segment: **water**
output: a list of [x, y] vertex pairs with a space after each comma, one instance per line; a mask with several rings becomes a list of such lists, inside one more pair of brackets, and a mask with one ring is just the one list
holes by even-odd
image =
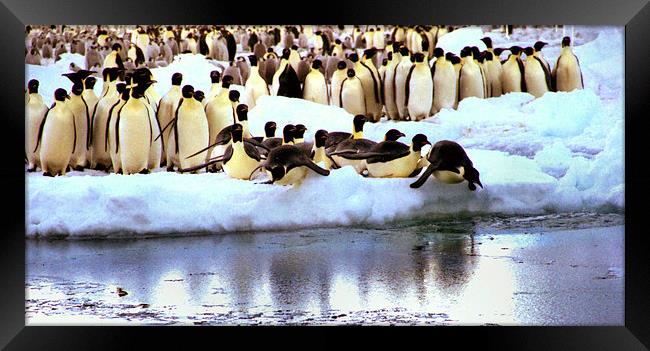
[[[384, 227], [311, 229], [292, 232], [251, 233], [147, 239], [27, 241], [26, 317], [29, 325], [54, 324], [131, 324], [226, 325], [249, 324], [486, 325], [623, 325], [624, 247], [624, 217], [619, 214], [576, 213], [523, 217], [492, 216], [392, 223]], [[123, 297], [118, 294], [118, 287], [129, 293]]]

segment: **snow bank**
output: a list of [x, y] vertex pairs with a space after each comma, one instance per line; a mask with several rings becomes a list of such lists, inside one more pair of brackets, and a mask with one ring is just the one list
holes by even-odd
[[[594, 40], [575, 48], [583, 67], [586, 89], [570, 92], [548, 93], [537, 99], [526, 93], [511, 93], [498, 98], [462, 100], [457, 110], [445, 110], [420, 122], [385, 122], [366, 124], [364, 130], [366, 138], [379, 140], [388, 129], [397, 128], [407, 135], [400, 140], [408, 143], [415, 134], [424, 132], [432, 142], [444, 139], [454, 140], [463, 145], [479, 171], [484, 188], [471, 193], [465, 184], [445, 185], [431, 179], [419, 190], [408, 187], [416, 179], [364, 179], [348, 167], [333, 171], [327, 178], [313, 174], [299, 187], [284, 187], [230, 179], [224, 174], [175, 174], [158, 170], [152, 174], [124, 176], [93, 171], [71, 172], [65, 177], [50, 178], [27, 173], [27, 237], [69, 235], [75, 237], [113, 235], [157, 235], [182, 232], [222, 232], [386, 223], [395, 220], [463, 214], [528, 214], [571, 211], [624, 210], [623, 38], [621, 29], [603, 28]], [[342, 109], [297, 99], [267, 96], [260, 99], [248, 115], [252, 134], [262, 135], [264, 122], [274, 119], [280, 132], [285, 123], [302, 123], [307, 126], [306, 139], [311, 140], [318, 129], [350, 131], [352, 116]], [[171, 74], [178, 71], [184, 74], [184, 83], [208, 92], [210, 84], [208, 72], [216, 66], [201, 55], [180, 55], [171, 66], [153, 70], [161, 96], [169, 87]], [[28, 77], [42, 79], [41, 90], [61, 86], [54, 82], [76, 55], [67, 55], [48, 72], [44, 67], [28, 67]], [[479, 38], [484, 35], [468, 28], [455, 31], [442, 38], [454, 35]], [[62, 86], [70, 85], [64, 76]]]

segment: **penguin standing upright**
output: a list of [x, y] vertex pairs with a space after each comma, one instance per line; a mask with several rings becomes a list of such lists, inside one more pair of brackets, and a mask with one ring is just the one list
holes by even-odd
[[113, 67], [117, 67], [123, 69], [124, 69], [124, 67], [120, 54], [121, 49], [122, 51], [122, 46], [118, 43], [114, 43], [111, 48], [112, 48], [112, 51], [105, 57], [103, 65], [104, 68]]
[[75, 170], [82, 171], [87, 165], [87, 158], [91, 140], [90, 125], [90, 111], [82, 95], [83, 91], [83, 81], [84, 77], [78, 73], [63, 74], [73, 81], [72, 94], [68, 103], [68, 107], [73, 114], [75, 119], [75, 125], [77, 138], [75, 147], [75, 151], [70, 158], [70, 166]]
[[211, 86], [210, 91], [209, 91], [203, 104], [206, 105], [215, 97], [220, 93], [222, 87], [221, 80], [221, 74], [218, 70], [214, 70], [210, 72]]
[[172, 125], [174, 142], [179, 161], [179, 165], [181, 169], [190, 168], [203, 163], [206, 159], [207, 151], [191, 157], [187, 157], [197, 150], [206, 147], [208, 143], [209, 134], [207, 118], [201, 103], [194, 98], [194, 88], [190, 85], [185, 85], [182, 90], [182, 98], [176, 111], [175, 121]]
[[557, 91], [562, 91], [569, 92], [578, 89], [583, 89], [584, 85], [583, 78], [578, 58], [571, 50], [571, 39], [567, 36], [562, 39], [562, 48], [559, 56], [553, 69], [553, 80], [555, 83], [555, 87]]
[[524, 51], [526, 55], [524, 75], [527, 91], [534, 96], [538, 98], [545, 94], [546, 92], [551, 91], [551, 76], [545, 64], [538, 58], [534, 56], [534, 49], [531, 47], [526, 47]]
[[232, 84], [238, 85], [242, 85], [242, 78], [241, 73], [238, 66], [233, 62], [230, 62], [228, 67], [223, 71], [223, 76], [231, 76], [233, 79]]
[[469, 47], [466, 47], [461, 50], [461, 57], [463, 62], [459, 72], [459, 76], [458, 102], [459, 102], [468, 97], [472, 97], [485, 98], [485, 86], [482, 71], [480, 67], [473, 58], [472, 51]]
[[[259, 64], [261, 76], [264, 78], [268, 85], [272, 85], [274, 81], [276, 71], [280, 65], [277, 55], [272, 48], [268, 48], [267, 52], [264, 56], [262, 61]], [[277, 87], [276, 89], [272, 89], [273, 95], [276, 95], [277, 91]]]
[[148, 86], [146, 82], [141, 82], [133, 80], [134, 86], [131, 90], [131, 95], [129, 99], [119, 110], [115, 121], [116, 143], [116, 151], [121, 163], [121, 168], [124, 174], [148, 173], [148, 168], [150, 149], [155, 137], [151, 124], [150, 111], [146, 103], [143, 99], [145, 91]]
[[76, 133], [74, 116], [68, 107], [66, 101], [70, 97], [64, 89], [59, 88], [54, 92], [55, 101], [53, 105], [46, 113], [41, 123], [38, 134], [37, 143], [33, 151], [40, 149], [39, 154], [42, 169], [45, 176], [65, 175], [71, 156], [74, 151], [76, 144]]
[[377, 56], [377, 49], [372, 48], [364, 51], [364, 54], [362, 58], [359, 62], [359, 70], [355, 69], [355, 71], [366, 71], [369, 73], [371, 80], [368, 82], [369, 88], [373, 88], [367, 92], [365, 82], [362, 78], [362, 84], [364, 84], [364, 92], [366, 92], [366, 116], [373, 122], [378, 122], [382, 115], [383, 105], [381, 95], [381, 82], [377, 68], [373, 62], [373, 58]]
[[347, 77], [347, 65], [345, 61], [339, 61], [337, 64], [337, 70], [333, 74], [331, 79], [330, 88], [330, 104], [334, 106], [342, 107], [341, 104], [340, 94], [341, 92], [341, 86], [343, 82]]
[[328, 97], [327, 86], [326, 81], [324, 75], [319, 71], [323, 63], [319, 60], [314, 60], [312, 67], [309, 72], [305, 79], [303, 91], [303, 99], [326, 105], [329, 103]]
[[118, 68], [107, 68], [103, 70], [104, 85], [105, 91], [95, 106], [92, 115], [92, 140], [90, 154], [90, 168], [109, 171], [111, 164], [110, 155], [106, 147], [106, 131], [109, 109], [119, 101], [120, 95], [117, 90], [117, 86], [116, 81], [118, 77]]
[[490, 91], [491, 93], [491, 97], [496, 97], [501, 96], [503, 92], [502, 83], [501, 79], [503, 74], [503, 68], [499, 58], [499, 54], [504, 50], [498, 47], [494, 52], [489, 52], [486, 55], [486, 60], [488, 68], [488, 73], [489, 75], [488, 80], [491, 87]]
[[502, 90], [504, 94], [511, 92], [526, 92], [525, 72], [524, 71], [525, 68], [520, 56], [522, 52], [522, 48], [518, 46], [512, 46], [509, 50], [511, 53], [506, 61], [502, 65]]
[[249, 64], [245, 59], [244, 57], [238, 57], [236, 63], [236, 65], [240, 73], [241, 77], [241, 85], [245, 85], [249, 77], [251, 68]]
[[[280, 85], [279, 78], [282, 73], [286, 70], [288, 65], [290, 67], [288, 59], [290, 54], [290, 50], [284, 49], [281, 56], [279, 64], [272, 77], [272, 93], [277, 96]], [[268, 70], [268, 62], [265, 68]]]
[[230, 98], [230, 88], [231, 80], [230, 76], [225, 76], [222, 81], [222, 88], [220, 93], [206, 105], [205, 109], [209, 132], [209, 142], [210, 144], [214, 143], [219, 132], [225, 127], [234, 123], [235, 121], [235, 117], [232, 105], [236, 102], [234, 95], [232, 101]]
[[[388, 54], [388, 62], [384, 79], [382, 79], [383, 100], [385, 105], [385, 109], [388, 119], [397, 120], [399, 117], [395, 96], [395, 78], [396, 68], [400, 61], [399, 54], [400, 53], [390, 52]], [[394, 48], [399, 46], [399, 44], [395, 44], [391, 46]]]
[[39, 150], [37, 148], [39, 133], [39, 129], [48, 110], [47, 106], [44, 104], [42, 96], [38, 93], [39, 84], [39, 80], [33, 79], [28, 82], [28, 97], [25, 108], [26, 128], [25, 149], [28, 161], [28, 171], [31, 172], [36, 171], [36, 168], [41, 166], [40, 161]]
[[347, 78], [342, 81], [340, 91], [339, 105], [349, 113], [353, 115], [365, 115], [366, 109], [364, 89], [361, 80], [356, 75], [354, 69], [347, 69]]
[[[108, 110], [108, 117], [106, 121], [105, 149], [109, 154], [112, 166], [114, 172], [120, 174], [122, 173], [121, 161], [117, 147], [117, 134], [116, 123], [118, 114], [120, 110], [130, 98], [130, 88], [124, 83], [117, 83], [116, 88], [121, 98]], [[130, 77], [126, 74], [127, 81], [130, 81]]]
[[534, 45], [533, 47], [534, 51], [533, 55], [539, 59], [546, 67], [549, 72], [552, 72], [549, 64], [543, 56], [541, 52], [542, 48], [548, 44], [548, 43], [541, 41], [537, 41]]
[[96, 78], [91, 76], [85, 79], [83, 83], [84, 85], [84, 89], [82, 93], [82, 97], [83, 97], [88, 107], [91, 119], [90, 123], [92, 127], [92, 114], [95, 110], [96, 104], [98, 103], [99, 99], [94, 91], [94, 86], [96, 82]]
[[303, 57], [300, 61], [298, 65], [298, 69], [296, 73], [301, 84], [304, 84], [307, 74], [309, 74], [311, 66], [312, 59], [311, 55], [307, 57]]
[[444, 54], [444, 50], [440, 48], [435, 48], [434, 53], [435, 61], [431, 68], [431, 74], [433, 78], [433, 101], [430, 113], [433, 115], [444, 108], [454, 109], [458, 93], [458, 79], [452, 63], [448, 60]]
[[[160, 124], [163, 128], [169, 124], [173, 119], [181, 97], [181, 90], [180, 86], [183, 79], [183, 75], [177, 72], [172, 75], [171, 82], [172, 84], [169, 90], [161, 100], [159, 106], [157, 113], [157, 117]], [[169, 154], [168, 145], [169, 136], [171, 131], [169, 128], [162, 131], [162, 141], [163, 149], [161, 157], [161, 164], [167, 164], [168, 169], [169, 171], [172, 166], [166, 156]]]
[[301, 60], [301, 58], [297, 50], [299, 48], [295, 45], [290, 46], [290, 52], [288, 60], [290, 65], [291, 65], [295, 72], [298, 72], [299, 66], [299, 64]]
[[433, 82], [430, 69], [428, 65], [425, 61], [425, 54], [421, 53], [415, 53], [415, 63], [411, 68], [407, 77], [405, 91], [406, 96], [405, 100], [411, 120], [418, 121], [427, 117], [430, 113], [433, 99], [432, 93], [433, 89]]
[[259, 68], [257, 64], [257, 57], [254, 55], [250, 55], [249, 58], [251, 66], [251, 71], [250, 76], [247, 81], [245, 85], [245, 89], [246, 99], [248, 105], [251, 110], [256, 106], [256, 102], [261, 96], [270, 95], [269, 87], [266, 82], [261, 76], [259, 72]]
[[398, 118], [402, 120], [406, 119], [408, 116], [408, 110], [406, 104], [406, 80], [411, 67], [413, 63], [409, 54], [409, 50], [405, 47], [400, 48], [401, 59], [395, 70], [395, 82], [394, 87], [395, 97], [395, 101], [398, 112]]
[[292, 98], [302, 98], [302, 91], [299, 79], [293, 66], [290, 64], [288, 58], [286, 61], [284, 58], [285, 56], [283, 51], [283, 60], [287, 62], [284, 64], [284, 68], [280, 67], [276, 73], [274, 77], [274, 83], [275, 85], [277, 75], [277, 96], [284, 96]]

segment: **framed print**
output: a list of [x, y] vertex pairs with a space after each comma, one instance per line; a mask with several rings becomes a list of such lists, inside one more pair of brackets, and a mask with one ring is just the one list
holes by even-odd
[[[115, 346], [124, 346], [144, 328], [147, 336], [181, 329], [190, 333], [236, 326], [232, 335], [253, 331], [281, 337], [283, 332], [348, 331], [353, 325], [381, 333], [411, 332], [442, 337], [480, 335], [481, 344], [499, 348], [609, 348], [642, 349], [648, 345], [645, 243], [641, 222], [643, 187], [642, 113], [647, 107], [646, 34], [648, 10], [646, 3], [592, 4], [573, 2], [457, 5], [448, 3], [389, 3], [329, 5], [307, 15], [298, 4], [291, 15], [278, 8], [247, 4], [207, 4], [180, 10], [178, 3], [97, 4], [96, 11], [84, 11], [90, 4], [7, 3], [3, 9], [6, 89], [3, 95], [10, 128], [3, 140], [10, 156], [4, 176], [17, 184], [7, 187], [9, 233], [4, 239], [6, 333], [1, 341], [10, 348], [108, 345], [110, 333], [125, 333]], [[22, 86], [25, 105], [17, 105], [18, 86]], [[23, 168], [16, 164], [22, 147]]]

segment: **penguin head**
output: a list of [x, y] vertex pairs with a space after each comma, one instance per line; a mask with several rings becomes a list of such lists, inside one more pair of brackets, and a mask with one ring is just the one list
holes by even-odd
[[493, 50], [495, 55], [498, 57], [500, 56], [502, 52], [508, 50], [504, 48], [496, 48]]
[[248, 105], [244, 104], [239, 104], [236, 109], [237, 117], [239, 121], [246, 121], [248, 120], [247, 116], [249, 109], [248, 110]]
[[291, 48], [291, 50], [298, 50], [298, 46], [296, 45], [292, 45]]
[[431, 145], [426, 136], [427, 135], [421, 134], [416, 134], [412, 139], [412, 146], [414, 151], [420, 151], [424, 145]]
[[274, 121], [270, 121], [266, 123], [264, 128], [266, 137], [269, 138], [274, 137], [277, 126], [275, 122]]
[[229, 90], [229, 100], [234, 103], [234, 102], [238, 102], [240, 97], [240, 93], [239, 92], [235, 90], [231, 90], [230, 92]]
[[283, 49], [282, 53], [282, 57], [280, 58], [285, 59], [287, 59], [288, 61], [290, 54], [290, 50], [288, 49]]
[[322, 61], [318, 59], [317, 59], [312, 62], [312, 68], [316, 70], [320, 69], [322, 66]]
[[472, 55], [474, 58], [478, 59], [480, 55], [480, 51], [478, 47], [477, 46], [473, 46], [471, 47]]
[[353, 53], [348, 56], [348, 58], [349, 60], [355, 63], [359, 61], [359, 57], [357, 53]]
[[363, 126], [366, 122], [367, 120], [365, 116], [366, 115], [358, 114], [360, 115], [356, 115], [353, 119], [353, 123], [354, 129], [357, 133], [358, 132], [363, 130]]
[[462, 58], [466, 57], [471, 56], [472, 53], [470, 48], [469, 47], [465, 47], [461, 50], [460, 55], [461, 59]]
[[91, 89], [93, 89], [96, 82], [96, 78], [92, 77], [88, 77], [84, 82], [86, 90], [87, 89], [93, 90]]
[[455, 64], [460, 64], [461, 62], [461, 58], [455, 55], [453, 56], [452, 56], [451, 60], [452, 64], [457, 65]]
[[389, 59], [390, 58], [384, 58], [382, 61], [382, 66], [387, 66]]
[[487, 48], [492, 48], [492, 39], [489, 37], [485, 37], [480, 39], [485, 44]]
[[562, 40], [562, 46], [563, 48], [569, 46], [570, 46], [571, 42], [571, 40], [569, 36], [565, 36]]
[[316, 132], [316, 133], [314, 137], [314, 142], [316, 147], [324, 147], [326, 142], [328, 138], [328, 132], [325, 130], [321, 129]]
[[250, 65], [253, 67], [257, 66], [257, 57], [254, 55], [250, 55], [248, 56], [250, 63]]
[[74, 83], [72, 87], [71, 91], [73, 94], [78, 96], [82, 94], [83, 90], [83, 84], [81, 83]]
[[273, 182], [279, 180], [283, 178], [286, 172], [284, 166], [280, 165], [275, 165], [277, 166], [270, 167], [269, 171], [270, 171], [272, 178]]
[[194, 94], [194, 87], [191, 85], [184, 85], [182, 89], [182, 96], [185, 98], [192, 98]]
[[235, 142], [242, 142], [243, 140], [243, 128], [241, 124], [237, 123], [236, 123], [232, 125], [231, 132], [232, 141]]
[[273, 48], [269, 48], [271, 47], [267, 48], [267, 53], [273, 53], [274, 52]]
[[402, 45], [399, 49], [400, 54], [403, 56], [409, 56], [409, 52], [408, 48], [407, 48], [403, 46]]
[[485, 60], [490, 61], [492, 61], [494, 57], [493, 53], [488, 51], [486, 51], [484, 52]]
[[351, 78], [355, 76], [355, 72], [354, 69], [351, 68], [347, 70], [347, 77]]
[[537, 41], [533, 46], [536, 51], [541, 51], [544, 46], [548, 44], [548, 43], [541, 41]]
[[340, 39], [335, 39], [335, 44], [339, 45], [343, 44], [342, 43]]
[[198, 102], [202, 102], [205, 97], [204, 91], [198, 90], [196, 91], [195, 91], [193, 95], [194, 99], [198, 101]]
[[218, 70], [214, 70], [210, 72], [210, 75], [211, 83], [216, 84], [214, 83], [219, 83], [221, 79], [221, 74]]
[[518, 46], [511, 46], [509, 49], [509, 50], [513, 55], [518, 56], [521, 54], [522, 50], [522, 48]]
[[439, 48], [435, 48], [433, 54], [434, 52], [434, 56], [437, 58], [444, 56], [444, 51], [443, 49], [438, 47]]
[[294, 125], [292, 124], [287, 124], [283, 129], [283, 141], [286, 143], [293, 142], [296, 129]]
[[524, 52], [527, 56], [532, 56], [534, 52], [534, 48], [532, 47], [527, 47], [523, 50]]
[[399, 42], [396, 42], [392, 43], [392, 51], [395, 52], [399, 52], [400, 50], [401, 44]]
[[393, 52], [388, 52], [387, 56], [387, 60], [390, 61], [394, 60], [393, 59]]
[[347, 68], [347, 66], [346, 62], [341, 60], [337, 64], [337, 68], [338, 70], [342, 70]]
[[480, 181], [479, 175], [480, 175], [478, 170], [471, 166], [467, 167], [465, 167], [465, 172], [463, 177], [469, 182], [469, 189], [473, 191], [477, 188], [475, 187], [474, 183], [478, 184], [481, 188], [483, 188], [482, 184]]
[[113, 52], [114, 51], [120, 51], [122, 50], [122, 46], [118, 43], [114, 43], [111, 48]]
[[56, 101], [65, 101], [65, 100], [70, 98], [66, 90], [62, 88], [59, 88], [55, 90], [54, 96]]
[[30, 94], [34, 93], [38, 93], [39, 83], [39, 81], [35, 79], [31, 79], [28, 83], [28, 90]]
[[400, 137], [404, 137], [406, 135], [396, 129], [391, 129], [385, 133], [384, 141], [397, 141]]
[[377, 49], [373, 47], [373, 48], [368, 49], [364, 50], [364, 54], [363, 55], [366, 59], [370, 59], [375, 56], [376, 52], [377, 54]]
[[179, 86], [180, 86], [183, 78], [183, 76], [181, 73], [177, 72], [172, 75], [172, 85]]
[[300, 139], [304, 138], [304, 134], [307, 129], [303, 124], [297, 124], [296, 126], [295, 124], [294, 135], [294, 140], [296, 139]]
[[221, 84], [223, 88], [229, 88], [230, 86], [233, 82], [233, 77], [229, 75], [226, 75], [222, 77]]
[[447, 52], [445, 55], [445, 59], [449, 61], [452, 61], [452, 59], [455, 55], [451, 52]]
[[424, 54], [422, 53], [416, 53], [414, 56], [414, 58], [415, 62], [420, 63], [424, 62]]

